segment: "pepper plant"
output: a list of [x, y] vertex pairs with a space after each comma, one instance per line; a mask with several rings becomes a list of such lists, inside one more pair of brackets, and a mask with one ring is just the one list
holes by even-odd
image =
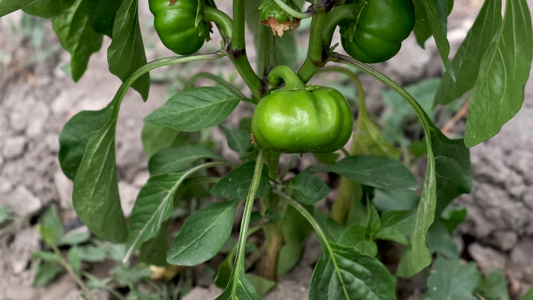
[[[161, 43], [179, 55], [147, 62], [139, 25], [137, 0], [1, 0], [0, 17], [22, 8], [26, 13], [50, 19], [62, 46], [71, 53], [70, 69], [73, 80], [81, 78], [92, 54], [101, 48], [104, 35], [112, 40], [107, 52], [110, 71], [123, 81], [114, 98], [100, 111], [81, 111], [68, 121], [61, 132], [59, 159], [63, 172], [74, 182], [73, 205], [80, 220], [100, 239], [125, 244], [124, 264], [135, 254], [148, 264], [190, 266], [202, 264], [217, 256], [232, 234], [238, 235], [238, 242], [219, 265], [214, 283], [224, 290], [217, 299], [260, 299], [257, 275], [274, 282], [298, 263], [307, 240], [313, 232], [323, 248], [310, 282], [309, 299], [395, 299], [396, 276], [408, 278], [429, 267], [436, 257], [435, 270], [459, 263], [459, 255], [432, 246], [432, 237], [449, 235], [465, 212], [448, 206], [458, 195], [470, 192], [472, 176], [468, 149], [497, 134], [501, 127], [516, 114], [524, 101], [524, 86], [529, 74], [533, 49], [530, 14], [525, 0], [507, 0], [502, 18], [502, 0], [487, 0], [452, 61], [447, 36], [447, 19], [454, 0], [232, 0], [232, 17], [217, 8], [216, 0], [148, 0]], [[125, 217], [120, 203], [115, 155], [115, 135], [120, 105], [131, 87], [146, 101], [150, 86], [149, 72], [160, 67], [201, 61], [229, 59], [247, 87], [244, 91], [215, 75], [201, 72], [191, 77], [186, 86], [145, 118], [144, 134], [150, 177], [139, 193], [128, 221]], [[394, 56], [412, 31], [421, 47], [433, 35], [445, 70], [434, 100], [434, 106], [460, 101], [468, 94], [469, 107], [464, 140], [445, 137], [410, 92], [366, 63], [382, 62]], [[354, 68], [373, 77], [400, 95], [419, 117], [425, 137], [421, 142], [427, 167], [421, 187], [410, 171], [412, 154], [408, 148], [389, 142], [366, 108], [364, 89]], [[336, 72], [348, 75], [357, 89], [357, 113], [355, 117], [343, 95], [331, 87], [306, 84], [321, 72]], [[202, 142], [200, 136], [216, 125], [224, 129], [229, 147], [240, 155], [240, 161], [230, 161]], [[287, 31], [298, 31], [301, 20], [311, 18], [306, 59], [297, 69], [289, 56], [297, 51], [294, 39]], [[384, 266], [377, 240], [388, 240], [403, 246], [399, 264]], [[253, 110], [253, 118], [242, 118], [238, 130], [221, 124], [241, 102]], [[170, 230], [178, 208], [194, 207], [177, 233]], [[220, 50], [206, 54], [201, 47], [214, 31], [220, 32]], [[440, 293], [438, 277], [429, 276], [427, 299], [448, 299]], [[258, 65], [254, 70], [248, 58], [247, 42], [250, 38], [256, 42]], [[310, 158], [312, 152], [320, 162], [301, 171], [293, 166], [297, 160]], [[328, 195], [332, 187], [338, 190], [330, 207], [316, 204]], [[261, 238], [256, 251], [247, 252], [247, 239], [253, 235]], [[341, 183], [326, 183], [317, 173], [335, 174]], [[200, 77], [212, 80], [216, 86], [194, 87]], [[346, 56], [331, 40], [339, 33]], [[291, 158], [280, 163], [281, 153], [293, 153]], [[232, 233], [236, 215], [241, 230]], [[476, 281], [466, 293], [471, 298], [477, 285]], [[402, 202], [406, 194], [415, 199], [408, 204]], [[212, 169], [228, 172], [215, 178]], [[254, 36], [244, 36], [246, 23]], [[153, 147], [156, 137], [167, 139]], [[243, 214], [236, 212], [243, 201]], [[484, 293], [480, 282], [476, 293]]]

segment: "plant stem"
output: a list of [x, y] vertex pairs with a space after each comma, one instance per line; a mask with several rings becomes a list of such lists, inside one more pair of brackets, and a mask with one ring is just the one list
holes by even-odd
[[251, 91], [254, 98], [259, 100], [266, 89], [263, 83], [252, 68], [247, 57], [245, 39], [245, 0], [233, 0], [233, 21], [234, 25], [233, 30], [233, 38], [228, 50], [227, 51], [229, 57], [240, 75]]
[[61, 254], [60, 250], [58, 248], [55, 244], [51, 244], [53, 245], [50, 245], [54, 252], [60, 259], [60, 264], [66, 269], [69, 274], [82, 290], [82, 292], [88, 300], [92, 299], [89, 293], [89, 291], [87, 287], [79, 277], [77, 276], [68, 263], [63, 257]]
[[233, 23], [232, 19], [223, 12], [215, 8], [208, 6], [204, 6], [203, 13], [204, 13], [204, 17], [206, 21], [213, 21], [218, 27], [222, 37], [226, 43], [232, 40], [233, 32]]
[[[245, 206], [242, 218], [240, 230], [236, 260], [233, 273], [236, 274], [236, 272], [244, 272], [244, 268], [245, 250], [248, 227], [250, 222], [250, 218], [253, 208], [254, 201], [256, 192], [260, 182], [261, 174], [263, 168], [264, 156], [265, 153], [264, 150], [260, 150], [257, 157], [254, 173], [251, 185], [246, 199]], [[233, 280], [238, 280], [238, 276], [233, 276]]]
[[206, 72], [201, 72], [196, 74], [189, 78], [189, 79], [185, 85], [184, 89], [190, 89], [194, 87], [195, 82], [199, 79], [204, 78], [212, 80], [221, 85], [236, 95], [243, 98], [244, 99], [246, 99], [246, 96], [237, 88], [233, 85], [226, 81], [222, 78], [213, 74]]
[[281, 83], [281, 81], [285, 82], [285, 87], [291, 89], [301, 89], [305, 88], [305, 84], [300, 79], [294, 72], [291, 68], [285, 65], [279, 65], [270, 72], [268, 78], [271, 85], [275, 87], [279, 86]]
[[294, 9], [281, 0], [273, 0], [282, 10], [293, 17], [300, 19], [303, 19], [308, 18], [312, 16], [311, 14], [303, 13], [300, 11]]
[[309, 81], [316, 71], [325, 65], [328, 59], [329, 44], [323, 47], [323, 29], [326, 19], [326, 13], [324, 8], [318, 10], [313, 16], [311, 24], [309, 39], [308, 52], [305, 60], [298, 73], [298, 75], [305, 84]]

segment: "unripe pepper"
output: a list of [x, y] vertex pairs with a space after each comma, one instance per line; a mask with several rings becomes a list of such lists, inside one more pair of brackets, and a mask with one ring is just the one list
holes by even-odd
[[169, 0], [149, 0], [149, 6], [150, 10], [154, 16], [154, 27], [161, 40], [166, 47], [176, 53], [182, 55], [188, 55], [196, 52], [201, 48], [205, 40], [200, 34], [198, 29], [195, 25], [196, 15], [198, 4], [198, 0], [178, 0], [171, 5]]
[[367, 0], [367, 4], [363, 9], [359, 17], [356, 29], [352, 41], [344, 37], [341, 38], [341, 43], [344, 49], [349, 55], [358, 60], [367, 63], [373, 63], [382, 62], [391, 58], [399, 52], [402, 41], [406, 39], [413, 29], [415, 21], [414, 8], [411, 0]]
[[252, 120], [252, 132], [254, 140], [259, 148], [286, 153], [297, 153], [312, 152], [323, 153], [336, 151], [345, 145], [351, 135], [353, 127], [353, 118], [351, 109], [345, 98], [337, 90], [328, 87], [307, 85], [303, 84], [296, 74], [288, 66], [278, 66], [268, 75], [271, 83], [277, 81], [282, 77], [285, 82], [285, 86], [260, 100], [255, 110]]

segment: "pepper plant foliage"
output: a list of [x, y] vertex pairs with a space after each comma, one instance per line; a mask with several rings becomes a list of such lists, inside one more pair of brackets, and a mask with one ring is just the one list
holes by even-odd
[[[208, 261], [218, 254], [231, 235], [236, 215], [240, 224], [238, 243], [219, 266], [215, 283], [224, 290], [218, 299], [257, 299], [266, 291], [261, 280], [275, 281], [293, 267], [301, 257], [305, 241], [313, 230], [323, 249], [310, 284], [309, 299], [395, 299], [395, 276], [410, 277], [431, 265], [435, 256], [439, 257], [427, 284], [453, 288], [453, 272], [464, 269], [476, 274], [474, 267], [460, 264], [454, 244], [445, 249], [434, 241], [444, 242], [464, 215], [447, 207], [456, 196], [471, 191], [469, 148], [493, 136], [521, 107], [532, 58], [531, 17], [525, 0], [507, 0], [502, 18], [502, 0], [485, 0], [480, 12], [454, 58], [449, 60], [450, 45], [446, 37], [447, 17], [453, 5], [453, 0], [402, 0], [399, 10], [397, 0], [233, 0], [231, 17], [217, 8], [215, 0], [149, 0], [158, 34], [167, 47], [180, 55], [147, 62], [139, 24], [137, 0], [0, 0], [0, 17], [20, 9], [29, 14], [50, 19], [62, 46], [71, 54], [70, 67], [73, 81], [81, 78], [93, 53], [100, 50], [105, 35], [112, 40], [107, 52], [109, 70], [123, 81], [114, 98], [100, 111], [82, 111], [70, 119], [61, 131], [59, 160], [64, 173], [74, 182], [73, 205], [81, 221], [99, 238], [125, 245], [124, 263], [136, 254], [148, 264], [194, 266]], [[130, 219], [125, 219], [120, 202], [115, 154], [115, 134], [120, 106], [129, 88], [135, 89], [146, 101], [150, 86], [149, 71], [165, 66], [228, 58], [248, 88], [245, 92], [213, 74], [202, 73], [192, 76], [185, 89], [170, 97], [164, 105], [146, 117], [143, 139], [151, 175], [137, 197]], [[450, 140], [434, 124], [416, 98], [385, 75], [357, 59], [361, 46], [371, 62], [384, 61], [400, 48], [388, 49], [384, 58], [367, 50], [389, 42], [397, 46], [412, 29], [421, 48], [432, 35], [446, 69], [434, 98], [434, 106], [450, 104], [469, 92], [468, 117], [464, 139]], [[420, 120], [423, 130], [427, 171], [420, 187], [406, 164], [409, 148], [401, 153], [368, 116], [363, 88], [355, 73], [341, 65], [354, 67], [382, 82], [409, 104]], [[339, 93], [329, 88], [305, 85], [312, 77], [321, 72], [338, 72], [349, 76], [357, 88], [357, 111], [351, 148], [334, 154], [347, 140], [336, 138], [347, 129], [351, 132], [354, 124], [343, 122], [347, 103]], [[221, 125], [229, 147], [241, 156], [240, 162], [230, 161], [199, 141], [200, 133]], [[221, 124], [242, 101], [252, 107], [269, 97], [279, 99], [273, 108], [258, 111], [253, 121], [243, 117], [238, 129]], [[381, 261], [376, 240], [390, 240], [405, 247], [394, 275]], [[285, 30], [297, 30], [301, 20], [311, 18], [306, 60], [295, 71], [296, 39]], [[200, 199], [200, 205], [185, 221], [169, 247], [165, 241], [176, 207]], [[245, 266], [247, 237], [261, 230], [264, 234], [257, 250], [263, 253], [252, 275]], [[330, 193], [330, 187], [316, 173], [335, 173], [342, 179], [328, 215], [314, 207]], [[463, 289], [449, 292], [467, 298], [490, 289], [478, 274]], [[209, 30], [221, 32], [221, 48], [213, 53], [202, 52], [202, 43], [209, 38]], [[296, 172], [293, 163], [310, 155], [303, 152], [330, 152], [316, 156], [322, 163]], [[398, 10], [403, 14], [400, 37], [387, 19], [380, 18], [380, 9], [386, 9], [391, 19]], [[259, 64], [254, 71], [247, 58], [246, 39], [254, 39]], [[338, 53], [331, 39], [339, 26], [344, 46], [352, 57]], [[297, 152], [288, 164], [281, 165], [279, 151]], [[212, 79], [217, 86], [193, 87], [198, 78]], [[211, 171], [215, 166], [229, 172], [220, 178], [214, 178]], [[449, 299], [440, 292], [429, 291], [426, 299]], [[372, 39], [359, 38], [373, 25]], [[261, 132], [260, 140], [249, 136], [255, 129]], [[245, 36], [246, 24], [254, 36]], [[302, 111], [313, 118], [298, 118]], [[236, 214], [243, 201], [245, 212]], [[413, 19], [405, 20], [405, 10]]]

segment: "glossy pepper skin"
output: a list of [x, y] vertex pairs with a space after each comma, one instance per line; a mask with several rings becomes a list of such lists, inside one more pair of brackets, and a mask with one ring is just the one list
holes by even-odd
[[203, 37], [199, 36], [199, 31], [195, 26], [195, 22], [198, 3], [197, 0], [178, 0], [171, 6], [169, 0], [149, 0], [149, 6], [150, 10], [155, 17], [154, 24], [156, 31], [164, 45], [169, 49], [180, 55], [188, 55], [196, 52], [201, 48], [205, 40]]
[[300, 153], [309, 152], [324, 153], [336, 151], [345, 145], [351, 135], [353, 127], [353, 119], [352, 112], [345, 98], [336, 89], [319, 86], [306, 86], [301, 83], [299, 87], [290, 86], [287, 82], [285, 87], [275, 91], [261, 99], [255, 110], [252, 120], [252, 132], [255, 143], [262, 149], [288, 153]]
[[411, 0], [367, 0], [367, 4], [361, 12], [352, 42], [345, 38], [341, 38], [341, 43], [344, 49], [349, 55], [358, 60], [367, 63], [374, 63], [386, 61], [396, 55], [400, 49], [402, 41], [406, 39], [413, 29], [415, 22], [414, 8]]

